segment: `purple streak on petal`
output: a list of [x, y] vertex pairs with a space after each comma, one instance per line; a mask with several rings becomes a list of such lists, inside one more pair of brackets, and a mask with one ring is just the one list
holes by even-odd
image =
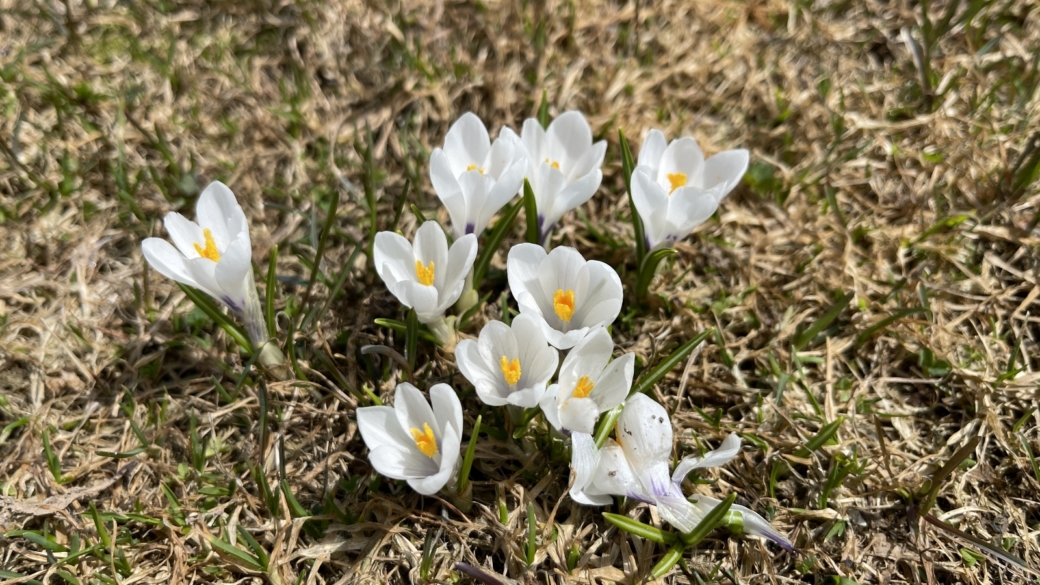
[[474, 233], [475, 228], [475, 224], [471, 222], [470, 222], [466, 224], [465, 229], [465, 233], [466, 235]]

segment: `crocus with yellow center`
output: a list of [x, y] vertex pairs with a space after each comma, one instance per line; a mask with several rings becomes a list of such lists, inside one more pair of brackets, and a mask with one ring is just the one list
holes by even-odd
[[615, 270], [603, 262], [586, 260], [573, 248], [561, 246], [548, 253], [536, 244], [524, 243], [511, 247], [507, 259], [507, 273], [510, 289], [519, 306], [521, 314], [529, 314], [537, 320], [550, 344], [559, 349], [570, 349], [594, 329], [608, 325], [614, 321], [620, 311], [623, 295], [621, 282]]
[[722, 200], [740, 181], [747, 168], [749, 159], [748, 151], [742, 149], [723, 151], [706, 160], [695, 139], [688, 137], [679, 138], [668, 144], [663, 133], [658, 130], [650, 130], [639, 152], [638, 164], [632, 175], [631, 186], [632, 200], [643, 223], [648, 249], [671, 246], [713, 215]]
[[497, 406], [509, 405], [527, 408], [536, 407], [544, 394], [547, 383], [555, 372], [558, 364], [558, 352], [547, 343], [544, 333], [535, 319], [529, 315], [521, 314], [513, 319], [509, 326], [499, 320], [487, 323], [480, 332], [477, 340], [462, 340], [456, 348], [455, 357], [459, 370], [474, 387], [479, 398], [488, 405]]
[[376, 471], [389, 478], [404, 480], [417, 492], [426, 495], [434, 494], [444, 487], [456, 472], [461, 449], [462, 421], [461, 405], [455, 391], [446, 384], [436, 384], [429, 390], [430, 402], [426, 401], [421, 392], [410, 383], [402, 383], [396, 387], [393, 406], [375, 406], [358, 408], [356, 412], [358, 428], [369, 451], [369, 460]]
[[621, 404], [625, 399], [631, 386], [634, 369], [634, 354], [628, 353], [612, 361], [613, 343], [605, 329], [599, 327], [569, 352], [561, 365], [558, 383], [548, 388], [540, 404], [548, 422], [556, 429], [577, 433], [592, 433], [599, 415]]

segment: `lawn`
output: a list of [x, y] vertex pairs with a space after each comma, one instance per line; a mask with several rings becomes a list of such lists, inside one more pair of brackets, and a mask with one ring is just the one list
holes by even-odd
[[[654, 574], [665, 583], [1020, 583], [1040, 577], [1040, 372], [1040, 12], [1030, 1], [586, 1], [228, 2], [0, 1], [0, 583], [640, 583]], [[735, 495], [794, 542], [796, 553], [722, 527], [686, 550], [620, 529], [604, 511], [672, 532], [653, 507], [619, 497], [608, 507], [581, 506], [568, 497], [570, 444], [539, 415], [522, 424], [480, 401], [448, 349], [388, 326], [408, 316], [373, 269], [370, 246], [376, 231], [397, 231], [411, 239], [423, 219], [449, 223], [430, 181], [430, 154], [463, 112], [474, 111], [492, 131], [519, 127], [541, 110], [550, 118], [579, 109], [607, 147], [602, 184], [592, 200], [566, 215], [550, 241], [615, 267], [625, 288], [625, 304], [610, 329], [616, 356], [634, 352], [636, 382], [668, 363], [667, 374], [645, 389], [672, 416], [676, 457], [702, 454], [737, 432], [744, 445], [736, 459], [685, 484], [686, 494]], [[172, 210], [192, 218], [200, 191], [214, 179], [231, 186], [249, 221], [257, 284], [289, 366], [281, 373], [261, 369], [225, 326], [144, 262], [141, 241], [167, 235], [161, 219]], [[637, 149], [651, 128], [696, 139], [706, 154], [745, 147], [751, 162], [741, 184], [660, 264], [644, 299], [633, 293], [639, 271], [618, 131]], [[357, 426], [356, 409], [392, 399], [404, 380], [425, 390], [442, 381], [458, 391], [464, 410], [463, 451], [480, 416], [468, 497], [425, 496], [374, 471]], [[525, 239], [524, 210], [492, 259], [460, 338], [475, 338], [486, 322], [517, 315], [505, 272], [507, 250]], [[677, 357], [682, 345], [700, 336], [704, 342]]]

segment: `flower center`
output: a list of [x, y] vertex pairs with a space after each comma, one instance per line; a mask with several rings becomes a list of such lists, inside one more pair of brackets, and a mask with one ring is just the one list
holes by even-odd
[[687, 175], [684, 173], [678, 172], [680, 173], [671, 173], [667, 174], [667, 178], [670, 184], [669, 195], [677, 189], [686, 185], [687, 181]]
[[426, 267], [424, 266], [421, 260], [416, 260], [415, 267], [417, 277], [420, 284], [427, 286], [431, 286], [434, 284], [435, 272], [435, 263], [431, 260]]
[[416, 428], [411, 428], [410, 431], [417, 447], [422, 453], [428, 457], [433, 458], [438, 452], [435, 436], [430, 426], [426, 423], [423, 423], [423, 432]]
[[572, 394], [572, 398], [585, 398], [589, 396], [593, 390], [595, 385], [589, 378], [588, 376], [582, 376], [578, 381]]
[[466, 172], [476, 170], [481, 174], [483, 175], [486, 171], [482, 168], [478, 168], [476, 164], [472, 163], [466, 167]]
[[211, 231], [208, 227], [203, 230], [204, 242], [204, 247], [198, 243], [194, 243], [193, 245], [199, 256], [210, 260], [216, 262], [220, 261], [221, 255], [217, 248], [216, 244]]
[[503, 355], [500, 359], [500, 367], [503, 376], [508, 385], [513, 386], [517, 384], [521, 376], [521, 366], [519, 358], [514, 358], [512, 361], [508, 360], [507, 356]]
[[573, 315], [575, 303], [574, 302], [574, 293], [572, 289], [565, 290], [559, 289], [554, 293], [553, 300], [553, 304], [556, 315], [564, 322], [569, 322]]
[[560, 163], [557, 161], [552, 161], [551, 162], [549, 158], [546, 158], [545, 161], [546, 163], [550, 163], [551, 168], [559, 170], [560, 168]]

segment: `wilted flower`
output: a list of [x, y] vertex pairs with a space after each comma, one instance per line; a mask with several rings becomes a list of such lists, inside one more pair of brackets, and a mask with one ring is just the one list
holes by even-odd
[[430, 159], [431, 180], [435, 191], [448, 211], [456, 239], [471, 233], [480, 236], [493, 216], [521, 189], [526, 165], [526, 152], [518, 136], [506, 127], [492, 144], [486, 127], [476, 115], [468, 112], [460, 117], [450, 128], [445, 138], [444, 148], [435, 148]]
[[389, 290], [402, 304], [415, 310], [419, 321], [427, 324], [442, 343], [448, 342], [455, 337], [451, 323], [444, 319], [444, 313], [460, 296], [464, 287], [464, 280], [473, 265], [477, 250], [476, 235], [469, 234], [457, 239], [449, 249], [444, 232], [436, 222], [427, 221], [417, 230], [414, 245], [397, 233], [385, 231], [377, 234], [374, 243], [374, 266]]
[[564, 214], [588, 201], [600, 186], [602, 178], [601, 166], [606, 152], [606, 141], [600, 141], [593, 144], [591, 128], [582, 114], [576, 111], [569, 111], [562, 114], [550, 123], [547, 129], [543, 129], [537, 119], [532, 118], [525, 121], [521, 134], [529, 159], [526, 176], [530, 182], [537, 206], [540, 236], [543, 241]]
[[610, 325], [619, 314], [623, 297], [622, 284], [615, 270], [603, 262], [585, 260], [577, 250], [569, 247], [557, 247], [548, 254], [539, 245], [524, 243], [511, 247], [507, 257], [507, 274], [510, 288], [523, 314], [528, 314], [536, 318], [550, 344], [560, 349], [569, 349], [585, 337], [592, 328]]
[[[672, 428], [670, 419], [662, 406], [644, 394], [636, 394], [627, 400], [616, 426], [616, 441], [608, 439], [602, 450], [596, 452], [594, 443], [582, 438], [573, 441], [573, 463], [575, 479], [571, 494], [578, 493], [576, 501], [596, 505], [608, 503], [604, 496], [617, 495], [656, 505], [661, 518], [685, 533], [691, 532], [719, 500], [700, 495], [694, 496], [696, 503], [691, 503], [683, 494], [680, 485], [686, 474], [695, 469], [720, 466], [734, 458], [739, 453], [740, 441], [736, 434], [730, 435], [717, 450], [708, 453], [703, 457], [686, 458], [669, 475], [669, 465], [672, 449]], [[729, 512], [741, 520], [746, 533], [766, 537], [792, 551], [793, 546], [788, 539], [771, 527], [766, 520], [746, 507], [733, 504]], [[587, 469], [595, 462], [595, 472], [590, 476]]]
[[688, 137], [679, 138], [666, 145], [664, 134], [658, 130], [651, 130], [640, 149], [638, 164], [631, 178], [632, 199], [644, 225], [648, 248], [652, 249], [672, 245], [714, 214], [721, 200], [736, 186], [747, 169], [749, 159], [748, 150], [740, 149], [721, 152], [706, 160], [695, 139]]
[[232, 191], [221, 182], [212, 182], [203, 190], [196, 204], [196, 223], [175, 212], [168, 213], [164, 219], [164, 224], [174, 245], [160, 238], [147, 238], [142, 243], [142, 253], [151, 267], [161, 274], [177, 282], [199, 289], [218, 300], [243, 318], [249, 336], [254, 346], [260, 350], [262, 362], [269, 366], [280, 364], [284, 359], [275, 344], [266, 344], [268, 337], [267, 328], [255, 286], [251, 258], [252, 252], [247, 220]]
[[540, 403], [547, 420], [555, 429], [592, 434], [599, 414], [622, 404], [630, 389], [634, 371], [634, 354], [628, 353], [610, 362], [614, 343], [604, 328], [597, 328], [570, 351], [564, 360], [559, 373], [559, 383], [549, 387]]
[[559, 357], [557, 350], [549, 346], [539, 325], [533, 317], [524, 314], [517, 316], [509, 326], [500, 321], [490, 321], [480, 332], [478, 341], [462, 340], [456, 348], [455, 355], [458, 367], [464, 377], [473, 384], [480, 399], [486, 404], [494, 406], [511, 405], [527, 408], [534, 408], [545, 393], [547, 383], [556, 371]]
[[462, 414], [461, 405], [455, 391], [446, 384], [436, 384], [430, 390], [431, 400], [428, 404], [420, 391], [410, 383], [401, 383], [396, 388], [394, 406], [375, 406], [358, 408], [356, 412], [358, 428], [369, 451], [369, 460], [377, 472], [392, 479], [406, 480], [417, 493], [428, 495], [438, 492], [452, 478], [459, 460], [462, 431]]

